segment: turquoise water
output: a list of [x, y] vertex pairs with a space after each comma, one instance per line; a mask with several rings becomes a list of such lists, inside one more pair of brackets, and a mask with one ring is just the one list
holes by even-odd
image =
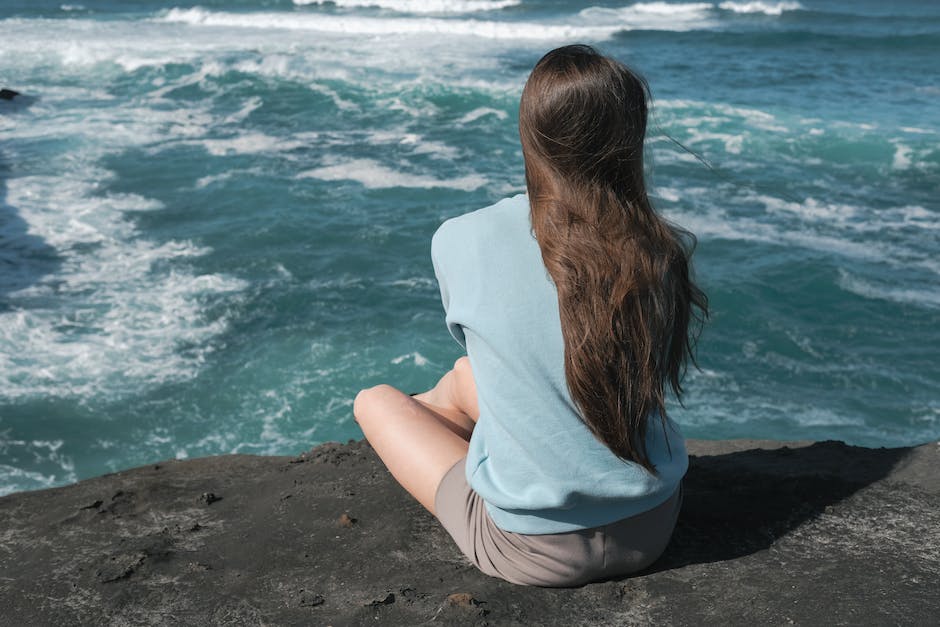
[[[940, 4], [860, 1], [649, 3], [451, 0], [290, 1], [55, 1], [2, 0], [0, 9], [0, 83], [32, 97], [0, 104], [0, 493], [56, 485], [152, 461], [223, 453], [294, 454], [322, 441], [362, 437], [350, 411], [357, 390], [384, 380], [409, 391], [430, 387], [460, 353], [446, 330], [429, 257], [430, 236], [441, 221], [524, 189], [515, 113], [525, 75], [544, 51], [567, 42], [589, 42], [640, 69], [650, 81], [655, 100], [650, 143], [650, 179], [658, 208], [700, 237], [695, 263], [714, 310], [700, 343], [701, 371], [690, 371], [686, 407], [673, 410], [688, 437], [704, 438], [840, 439], [865, 446], [906, 445], [940, 438], [940, 50]], [[669, 137], [705, 158], [708, 168]]]

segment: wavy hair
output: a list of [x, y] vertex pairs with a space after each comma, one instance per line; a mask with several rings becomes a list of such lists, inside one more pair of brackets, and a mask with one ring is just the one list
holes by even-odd
[[555, 49], [540, 59], [530, 74], [521, 97], [519, 124], [533, 229], [545, 266], [557, 289], [565, 352], [566, 383], [584, 422], [595, 436], [620, 458], [637, 463], [655, 473], [644, 444], [650, 417], [658, 414], [666, 430], [665, 390], [667, 385], [680, 401], [687, 359], [693, 360], [697, 333], [707, 314], [707, 297], [692, 279], [690, 263], [695, 237], [658, 215], [648, 198], [644, 178], [644, 145], [650, 92], [644, 79], [622, 64], [582, 44]]

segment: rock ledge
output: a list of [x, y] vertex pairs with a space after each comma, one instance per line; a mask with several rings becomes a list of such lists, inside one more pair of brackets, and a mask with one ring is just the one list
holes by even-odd
[[86, 480], [71, 486], [0, 497], [0, 624], [207, 624], [531, 625], [728, 624], [930, 624], [940, 612], [940, 443], [898, 449], [868, 449], [832, 442], [689, 441], [692, 462], [686, 480], [683, 512], [668, 552], [649, 570], [634, 577], [569, 589], [541, 589], [513, 585], [482, 575], [464, 559], [437, 521], [396, 484], [366, 442], [327, 443], [295, 458], [233, 455], [161, 463]]

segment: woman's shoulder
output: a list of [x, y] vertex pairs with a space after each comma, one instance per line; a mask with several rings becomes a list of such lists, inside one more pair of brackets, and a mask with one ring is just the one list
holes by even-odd
[[460, 215], [445, 220], [437, 229], [432, 239], [432, 247], [436, 241], [451, 241], [455, 238], [463, 243], [478, 234], [484, 234], [490, 236], [495, 233], [503, 233], [512, 224], [523, 220], [527, 222], [529, 209], [527, 194], [519, 194], [512, 197], [503, 199], [491, 205]]

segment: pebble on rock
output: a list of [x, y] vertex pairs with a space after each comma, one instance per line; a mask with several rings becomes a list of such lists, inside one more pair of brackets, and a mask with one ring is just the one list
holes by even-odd
[[209, 505], [222, 499], [222, 497], [218, 496], [212, 492], [205, 492], [200, 495], [199, 499], [204, 505]]
[[472, 594], [464, 592], [462, 593], [455, 593], [448, 595], [446, 601], [447, 605], [451, 606], [472, 608], [481, 603], [475, 599]]

